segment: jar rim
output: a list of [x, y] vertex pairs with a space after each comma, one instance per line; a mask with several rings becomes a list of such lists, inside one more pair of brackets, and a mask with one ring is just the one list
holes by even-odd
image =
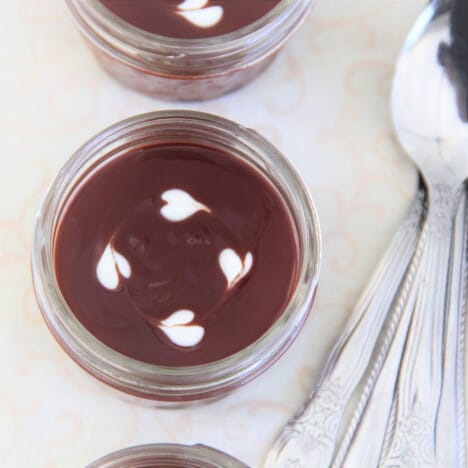
[[195, 463], [206, 464], [209, 466], [219, 468], [249, 468], [245, 464], [224, 452], [218, 450], [211, 447], [200, 444], [192, 445], [170, 444], [145, 444], [124, 449], [114, 452], [103, 457], [88, 465], [87, 468], [136, 468], [135, 463], [152, 463], [174, 461], [174, 462], [181, 461]]
[[313, 0], [282, 0], [265, 15], [253, 22], [235, 31], [226, 34], [203, 38], [188, 39], [161, 35], [141, 29], [124, 20], [104, 6], [99, 0], [66, 0], [69, 9], [83, 31], [90, 40], [109, 53], [126, 62], [130, 62], [137, 66], [143, 66], [154, 72], [165, 74], [174, 73], [182, 75], [191, 74], [209, 75], [224, 74], [232, 68], [251, 65], [278, 49], [299, 26], [312, 6]]
[[[197, 394], [199, 399], [211, 397], [221, 389], [238, 383], [240, 371], [248, 376], [241, 383], [246, 382], [260, 373], [273, 362], [266, 362], [266, 356], [275, 361], [295, 338], [308, 314], [317, 288], [321, 259], [321, 242], [320, 227], [316, 209], [305, 186], [296, 171], [281, 153], [270, 143], [256, 132], [226, 119], [210, 114], [195, 111], [173, 110], [142, 114], [117, 123], [97, 134], [75, 152], [62, 168], [49, 190], [37, 218], [32, 254], [33, 283], [37, 299], [46, 322], [55, 337], [75, 361], [98, 378], [109, 384], [134, 395], [161, 400], [174, 400]], [[181, 123], [186, 125], [193, 124], [208, 128], [215, 127], [235, 136], [237, 141], [247, 142], [257, 151], [264, 147], [263, 157], [274, 167], [276, 177], [286, 178], [293, 184], [291, 191], [295, 205], [288, 204], [289, 210], [297, 207], [298, 213], [289, 213], [297, 224], [296, 216], [300, 216], [304, 249], [297, 275], [297, 281], [288, 303], [279, 317], [261, 337], [245, 348], [220, 360], [193, 366], [169, 367], [146, 363], [126, 356], [102, 343], [84, 327], [71, 310], [63, 296], [56, 280], [53, 261], [53, 238], [64, 201], [59, 199], [70, 187], [84, 157], [92, 162], [96, 154], [109, 155], [117, 145], [129, 142], [131, 132], [154, 128], [158, 125], [177, 125], [180, 129]], [[258, 355], [264, 352], [265, 362], [259, 361]], [[290, 335], [282, 337], [285, 327], [290, 331]]]

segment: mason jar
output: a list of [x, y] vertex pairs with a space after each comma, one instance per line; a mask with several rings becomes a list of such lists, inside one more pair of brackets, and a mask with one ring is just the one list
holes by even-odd
[[[32, 260], [32, 273], [36, 297], [46, 323], [61, 347], [83, 368], [100, 380], [128, 394], [170, 404], [204, 400], [221, 396], [258, 376], [281, 356], [295, 339], [309, 314], [317, 288], [321, 256], [321, 240], [319, 223], [315, 207], [303, 182], [287, 160], [273, 145], [253, 130], [214, 115], [190, 111], [161, 111], [137, 116], [116, 124], [98, 134], [78, 149], [61, 170], [52, 185], [39, 212], [33, 241]], [[291, 218], [298, 251], [296, 280], [286, 306], [274, 323], [258, 340], [238, 352], [220, 360], [204, 364], [182, 367], [159, 366], [135, 360], [112, 349], [100, 341], [85, 328], [71, 310], [61, 293], [54, 268], [54, 244], [61, 217], [67, 204], [73, 197], [82, 182], [110, 161], [136, 149], [161, 144], [193, 143], [216, 149], [244, 162], [267, 180], [283, 200]]]
[[203, 100], [216, 97], [243, 86], [257, 76], [271, 62], [278, 51], [303, 22], [312, 4], [312, 0], [283, 0], [267, 14], [255, 22], [229, 34], [199, 39], [182, 39], [154, 34], [131, 25], [110, 11], [98, 0], [66, 0], [71, 13], [98, 60], [107, 71], [125, 85], [152, 96], [172, 100]]

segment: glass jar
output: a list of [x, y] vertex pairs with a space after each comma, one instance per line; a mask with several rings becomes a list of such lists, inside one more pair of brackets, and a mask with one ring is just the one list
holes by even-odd
[[91, 46], [98, 60], [108, 72], [124, 84], [149, 95], [172, 100], [201, 100], [213, 98], [240, 87], [253, 79], [270, 63], [279, 49], [300, 25], [304, 21], [313, 0], [283, 0], [266, 15], [255, 22], [232, 33], [203, 39], [181, 39], [158, 35], [134, 27], [111, 12], [98, 0], [66, 0], [70, 10], [79, 27]]
[[[100, 380], [128, 394], [169, 403], [186, 402], [218, 397], [256, 377], [280, 357], [296, 337], [309, 313], [317, 287], [321, 255], [320, 228], [315, 208], [304, 185], [297, 174], [281, 153], [257, 133], [230, 121], [208, 114], [189, 111], [164, 111], [137, 116], [119, 123], [103, 131], [82, 146], [63, 167], [50, 189], [38, 215], [32, 253], [32, 273], [37, 300], [47, 325], [64, 350], [81, 366]], [[226, 358], [206, 364], [186, 367], [167, 367], [148, 364], [123, 355], [102, 343], [85, 328], [72, 312], [61, 293], [54, 272], [54, 239], [62, 212], [79, 185], [101, 166], [111, 159], [142, 147], [160, 143], [199, 143], [241, 159], [265, 177], [279, 193], [289, 210], [295, 231], [299, 258], [297, 282], [285, 310], [265, 334], [248, 347]]]
[[152, 444], [134, 447], [115, 452], [100, 459], [88, 465], [87, 468], [139, 468], [144, 467], [161, 468], [248, 468], [248, 466], [224, 453], [209, 447], [202, 445], [187, 446], [172, 444]]

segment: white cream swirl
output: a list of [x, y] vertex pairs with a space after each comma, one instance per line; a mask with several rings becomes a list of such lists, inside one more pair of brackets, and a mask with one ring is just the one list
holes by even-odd
[[201, 326], [192, 324], [195, 317], [194, 312], [185, 309], [174, 312], [173, 314], [163, 321], [158, 326], [173, 343], [181, 347], [193, 347], [199, 344], [203, 339], [205, 332], [204, 328]]
[[164, 192], [161, 196], [162, 200], [167, 203], [161, 208], [160, 213], [167, 220], [173, 222], [178, 222], [186, 220], [198, 212], [201, 211], [212, 212], [209, 208], [194, 199], [191, 195], [184, 191], [179, 189], [172, 189]]
[[210, 0], [185, 0], [180, 4], [178, 6], [178, 14], [183, 17], [192, 24], [200, 28], [206, 29], [214, 26], [220, 22], [224, 13], [223, 7], [219, 6], [208, 6]]
[[232, 288], [249, 273], [253, 265], [253, 256], [251, 252], [247, 253], [243, 260], [240, 257], [233, 249], [224, 249], [219, 256], [219, 265], [225, 277], [226, 277], [228, 289]]
[[119, 274], [126, 278], [130, 278], [132, 272], [130, 264], [126, 258], [115, 250], [109, 242], [106, 247], [97, 264], [96, 271], [97, 278], [103, 287], [110, 290], [114, 290], [118, 288], [120, 282], [120, 278]]

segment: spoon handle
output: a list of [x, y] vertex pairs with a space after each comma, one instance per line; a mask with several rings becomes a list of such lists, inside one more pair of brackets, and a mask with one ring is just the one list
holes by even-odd
[[[460, 199], [456, 190], [449, 186], [434, 184], [431, 190], [427, 220], [422, 240], [425, 244], [423, 256], [418, 271], [419, 280], [415, 284], [417, 294], [399, 374], [395, 397], [395, 411], [389, 425], [389, 442], [382, 454], [380, 464], [384, 467], [402, 467], [412, 463], [416, 466], [447, 466], [439, 463], [435, 442], [438, 412], [442, 391], [444, 364], [444, 337], [446, 330], [446, 318], [449, 304], [450, 280], [449, 268], [456, 213]], [[453, 287], [459, 287], [452, 282]], [[453, 392], [452, 399], [457, 394]]]
[[343, 414], [346, 404], [360, 381], [371, 359], [374, 348], [395, 296], [413, 255], [422, 221], [424, 193], [421, 187], [403, 223], [353, 312], [351, 318], [341, 337], [333, 349], [317, 385], [303, 407], [283, 430], [270, 450], [265, 467], [296, 466], [292, 463], [301, 463], [305, 466], [329, 467], [333, 456]]
[[466, 304], [468, 263], [467, 259], [468, 249], [468, 207], [466, 203], [466, 197], [463, 197], [455, 228], [452, 252], [452, 263], [448, 306], [446, 323], [443, 384], [437, 422], [436, 444], [437, 460], [440, 466], [449, 466], [462, 468], [466, 467], [465, 416], [465, 381], [464, 377], [465, 329]]
[[[396, 303], [383, 343], [382, 348], [374, 362], [361, 393], [353, 415], [342, 442], [333, 461], [332, 468], [353, 467], [359, 466], [366, 467], [378, 467], [381, 452], [386, 443], [387, 425], [395, 411], [394, 399], [395, 389], [408, 330], [411, 320], [411, 308], [415, 303], [417, 291], [413, 288], [408, 288], [407, 293], [402, 293]], [[410, 272], [414, 275], [414, 269], [412, 265]]]
[[[406, 299], [402, 296], [396, 305], [384, 343], [390, 338], [391, 342], [388, 353], [377, 357], [358, 404], [355, 413], [333, 465], [334, 467], [375, 466], [401, 467], [410, 466], [436, 466], [434, 440], [436, 419], [442, 384], [443, 339], [447, 292], [448, 271], [453, 225], [453, 208], [458, 196], [452, 193], [439, 197], [437, 191], [433, 190], [431, 204], [428, 208], [426, 221], [418, 245], [402, 290], [409, 289]], [[393, 328], [395, 316], [399, 319], [395, 332]]]

